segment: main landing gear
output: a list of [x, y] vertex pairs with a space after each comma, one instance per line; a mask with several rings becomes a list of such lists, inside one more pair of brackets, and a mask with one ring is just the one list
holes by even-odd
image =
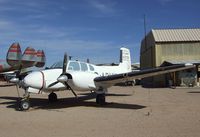
[[58, 100], [57, 97], [56, 93], [53, 92], [48, 95], [48, 99], [50, 103], [56, 102]]
[[105, 93], [101, 93], [103, 94], [97, 94], [96, 99], [96, 103], [100, 105], [101, 105], [101, 106], [106, 104], [105, 95]]

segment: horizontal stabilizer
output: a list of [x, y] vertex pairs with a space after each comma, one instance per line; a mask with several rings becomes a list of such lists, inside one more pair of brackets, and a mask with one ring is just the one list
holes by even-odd
[[19, 43], [13, 43], [10, 47], [7, 53], [7, 58], [6, 56], [7, 63], [11, 66], [16, 66], [20, 64], [21, 62], [20, 61], [22, 57], [21, 49]]
[[45, 65], [46, 59], [45, 54], [43, 50], [38, 50], [37, 53], [36, 61], [37, 61], [35, 66], [38, 67], [43, 67]]

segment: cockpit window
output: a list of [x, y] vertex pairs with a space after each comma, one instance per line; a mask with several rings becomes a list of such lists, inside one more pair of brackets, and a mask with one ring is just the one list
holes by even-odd
[[88, 68], [86, 63], [80, 63], [81, 67], [81, 71], [88, 71]]
[[68, 70], [80, 71], [80, 67], [78, 62], [70, 62], [68, 68]]
[[62, 68], [63, 64], [63, 63], [64, 62], [60, 61], [55, 63], [50, 67], [51, 69], [58, 68]]
[[91, 65], [89, 65], [90, 71], [94, 71], [94, 67]]

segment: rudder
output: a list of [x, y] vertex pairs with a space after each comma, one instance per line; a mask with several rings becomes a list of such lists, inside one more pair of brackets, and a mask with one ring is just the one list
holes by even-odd
[[36, 54], [35, 49], [31, 48], [32, 47], [27, 47], [23, 54], [22, 59], [22, 63], [23, 67], [31, 67], [35, 65], [36, 59]]
[[131, 71], [131, 61], [130, 50], [126, 48], [122, 47], [124, 48], [120, 48], [120, 66], [124, 67], [128, 70], [126, 71]]
[[7, 58], [6, 56], [7, 63], [11, 66], [16, 66], [20, 65], [22, 56], [21, 49], [19, 43], [13, 43], [10, 47], [7, 53]]
[[37, 53], [37, 62], [35, 66], [38, 67], [43, 67], [45, 65], [46, 59], [45, 54], [43, 50], [38, 50]]

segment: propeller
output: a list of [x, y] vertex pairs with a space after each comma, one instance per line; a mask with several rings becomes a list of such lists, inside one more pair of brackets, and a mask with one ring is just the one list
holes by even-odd
[[22, 79], [20, 73], [21, 75], [22, 66], [21, 64], [18, 71], [16, 71], [16, 76], [10, 80], [11, 83], [15, 83], [16, 87], [16, 88], [18, 99], [17, 98], [18, 110], [20, 108], [20, 104], [21, 96], [20, 98], [19, 88], [22, 87], [21, 83]]
[[68, 77], [66, 71], [67, 66], [68, 62], [68, 57], [66, 53], [64, 54], [63, 65], [62, 72], [60, 76], [58, 77], [56, 82], [51, 83], [48, 87], [49, 88], [55, 85], [60, 82], [61, 83], [63, 83], [67, 89], [68, 89], [73, 93], [76, 98], [77, 96], [77, 95], [71, 87], [67, 82], [68, 81]]

